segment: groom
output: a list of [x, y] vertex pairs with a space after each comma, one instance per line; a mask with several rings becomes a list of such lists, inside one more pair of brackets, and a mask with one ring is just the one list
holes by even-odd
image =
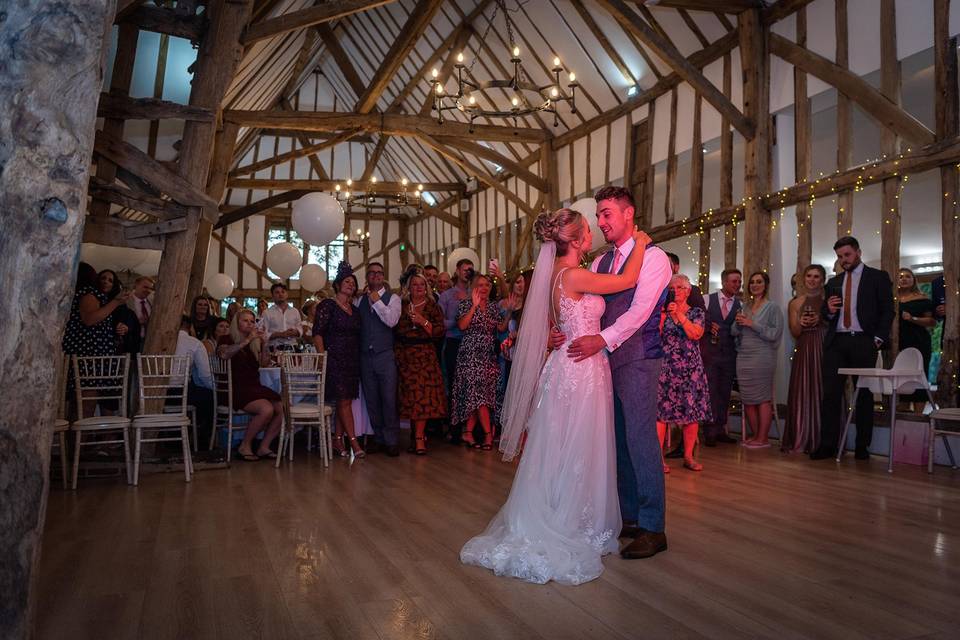
[[[652, 245], [647, 248], [636, 287], [619, 293], [605, 296], [606, 308], [601, 320], [601, 334], [576, 338], [568, 348], [568, 355], [579, 362], [606, 348], [609, 354], [614, 393], [618, 488], [623, 525], [621, 537], [634, 538], [620, 553], [624, 559], [648, 558], [666, 549], [664, 476], [656, 427], [658, 378], [663, 354], [660, 338], [660, 310], [664, 305], [672, 271], [669, 259], [661, 249]], [[608, 186], [596, 192], [598, 226], [613, 248], [596, 259], [591, 268], [595, 272], [620, 273], [634, 246], [633, 236], [635, 208], [631, 193], [623, 187]]]

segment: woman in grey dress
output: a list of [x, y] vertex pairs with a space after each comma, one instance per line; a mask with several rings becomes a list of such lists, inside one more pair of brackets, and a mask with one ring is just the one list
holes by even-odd
[[[778, 357], [777, 352], [783, 329], [783, 315], [781, 309], [768, 299], [770, 277], [765, 272], [754, 272], [748, 279], [748, 299], [736, 317], [731, 332], [737, 342], [737, 357], [736, 370], [740, 396], [744, 407], [743, 445], [750, 448], [769, 448], [768, 435], [773, 414], [774, 376]], [[748, 427], [755, 435], [747, 437]]]

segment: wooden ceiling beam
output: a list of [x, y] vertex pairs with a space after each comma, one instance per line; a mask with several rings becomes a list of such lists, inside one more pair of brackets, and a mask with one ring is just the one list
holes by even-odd
[[252, 174], [271, 167], [321, 152], [342, 142], [347, 142], [356, 135], [356, 131], [346, 131], [320, 143], [310, 144], [298, 149], [240, 167], [230, 172], [229, 176], [234, 177], [247, 174]]
[[355, 108], [355, 112], [362, 114], [370, 113], [375, 107], [384, 90], [388, 85], [433, 18], [439, 8], [443, 4], [443, 0], [419, 0], [400, 32], [392, 43], [381, 64], [359, 99]]
[[294, 12], [284, 14], [252, 24], [247, 29], [242, 39], [242, 44], [248, 46], [258, 41], [300, 29], [320, 24], [390, 3], [396, 0], [330, 0], [330, 1]]
[[356, 96], [362, 95], [365, 88], [365, 84], [360, 77], [349, 56], [339, 41], [331, 26], [326, 23], [316, 26], [316, 29], [321, 39], [333, 58], [335, 63], [354, 92]]
[[813, 0], [778, 0], [777, 2], [761, 11], [761, 23], [766, 26], [783, 19], [809, 4]]
[[[227, 182], [229, 188], [245, 189], [278, 190], [334, 191], [336, 186], [340, 185], [346, 190], [351, 190], [345, 187], [346, 179], [337, 180], [333, 179], [312, 180], [308, 179], [264, 179], [232, 178]], [[352, 190], [366, 193], [394, 193], [401, 192], [405, 187], [399, 182], [388, 182], [380, 181], [370, 184], [354, 181]], [[424, 191], [430, 192], [443, 191], [462, 191], [464, 187], [462, 183], [454, 182], [421, 182], [424, 186]], [[412, 192], [417, 185], [416, 180], [407, 185], [408, 191]]]
[[722, 92], [715, 86], [686, 58], [667, 40], [643, 20], [621, 0], [598, 0], [620, 24], [632, 32], [657, 55], [666, 62], [683, 80], [687, 82], [698, 92], [748, 140], [754, 136], [754, 123], [744, 116]]
[[311, 191], [306, 190], [292, 190], [270, 196], [254, 203], [231, 210], [225, 213], [221, 212], [220, 218], [213, 227], [218, 229], [251, 216], [261, 213], [278, 205], [288, 203], [298, 199]]
[[[748, 9], [764, 8], [764, 3], [760, 0], [658, 0], [655, 4], [659, 7], [700, 11], [709, 12], [713, 12], [717, 11], [727, 13], [736, 14]], [[643, 6], [647, 4], [644, 0], [639, 0], [636, 4]]]
[[117, 24], [131, 24], [144, 31], [154, 32], [187, 39], [195, 43], [199, 41], [207, 29], [207, 20], [204, 14], [196, 15], [182, 15], [175, 12], [175, 10], [148, 5], [143, 5], [135, 8], [117, 17]]
[[389, 139], [389, 135], [381, 135], [377, 143], [366, 164], [360, 182], [367, 182], [373, 175], [380, 160]]
[[442, 143], [495, 163], [516, 177], [522, 180], [541, 192], [546, 192], [548, 188], [547, 181], [529, 170], [518, 162], [504, 156], [495, 150], [480, 144], [451, 137], [439, 137], [435, 140]]
[[195, 106], [181, 104], [153, 98], [134, 98], [124, 95], [119, 95], [103, 92], [100, 96], [97, 111], [97, 117], [131, 120], [144, 119], [149, 120], [172, 119], [178, 119], [202, 122], [214, 122], [214, 113], [210, 110]]
[[913, 144], [924, 145], [931, 144], [935, 138], [934, 133], [919, 121], [885, 96], [857, 74], [775, 33], [771, 32], [769, 36], [770, 52], [805, 72], [816, 77], [834, 87], [882, 125]]
[[332, 112], [297, 112], [224, 110], [223, 119], [244, 126], [252, 126], [277, 129], [296, 129], [302, 131], [338, 132], [356, 128], [370, 132], [376, 132], [402, 136], [435, 135], [458, 136], [466, 139], [511, 142], [544, 142], [552, 137], [548, 131], [534, 128], [474, 124], [472, 134], [469, 124], [451, 121], [441, 124], [432, 118], [399, 114], [367, 114]]

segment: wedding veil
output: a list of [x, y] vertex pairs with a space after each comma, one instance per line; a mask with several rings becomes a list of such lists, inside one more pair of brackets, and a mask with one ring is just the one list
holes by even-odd
[[530, 415], [537, 397], [541, 369], [543, 365], [549, 331], [549, 315], [552, 302], [551, 295], [552, 275], [557, 246], [551, 241], [541, 245], [530, 286], [526, 297], [502, 412], [502, 433], [499, 447], [505, 461], [510, 461], [520, 451]]

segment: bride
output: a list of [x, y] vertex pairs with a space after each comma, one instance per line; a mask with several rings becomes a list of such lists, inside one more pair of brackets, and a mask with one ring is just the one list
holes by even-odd
[[621, 525], [617, 492], [611, 376], [605, 351], [578, 363], [567, 356], [566, 349], [557, 349], [542, 360], [550, 326], [556, 324], [569, 340], [598, 333], [605, 305], [602, 296], [635, 287], [649, 236], [635, 231], [636, 246], [620, 274], [596, 274], [580, 266], [593, 241], [586, 217], [568, 208], [540, 214], [533, 227], [542, 243], [525, 307], [504, 406], [500, 449], [508, 462], [523, 448], [523, 454], [508, 499], [483, 533], [469, 540], [460, 551], [461, 562], [491, 569], [496, 574], [541, 584], [551, 581], [574, 586], [597, 578], [603, 570], [601, 556], [618, 550], [617, 533]]

